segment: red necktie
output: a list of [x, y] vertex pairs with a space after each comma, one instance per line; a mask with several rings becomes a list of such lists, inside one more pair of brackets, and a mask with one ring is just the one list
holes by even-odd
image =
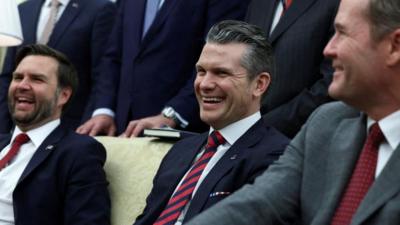
[[384, 137], [377, 123], [372, 125], [371, 129], [358, 160], [350, 181], [332, 220], [331, 225], [343, 225], [350, 224], [352, 218], [358, 207], [374, 181], [376, 167], [377, 163], [378, 151], [380, 143], [383, 141]]
[[0, 161], [0, 171], [13, 159], [18, 152], [20, 148], [21, 145], [29, 141], [29, 136], [24, 133], [17, 135], [16, 138], [15, 138], [10, 150], [8, 152]]
[[178, 189], [173, 195], [169, 201], [166, 207], [160, 215], [154, 224], [157, 225], [174, 224], [178, 218], [181, 212], [185, 207], [190, 200], [193, 192], [200, 177], [204, 169], [216, 151], [218, 146], [226, 142], [222, 135], [217, 131], [213, 131], [210, 135], [204, 152], [202, 156], [195, 162], [190, 171], [185, 177]]
[[292, 0], [282, 0], [283, 6], [283, 11], [285, 11], [289, 8], [292, 3]]

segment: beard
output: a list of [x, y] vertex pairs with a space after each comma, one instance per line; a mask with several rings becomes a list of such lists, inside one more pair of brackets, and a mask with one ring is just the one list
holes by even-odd
[[45, 99], [37, 101], [35, 101], [35, 106], [32, 112], [21, 115], [17, 115], [15, 108], [16, 102], [13, 96], [9, 96], [8, 99], [9, 112], [10, 112], [12, 119], [17, 126], [22, 127], [28, 127], [36, 124], [40, 124], [50, 119], [54, 113], [56, 104], [59, 94], [59, 93], [58, 89], [57, 89], [52, 99]]

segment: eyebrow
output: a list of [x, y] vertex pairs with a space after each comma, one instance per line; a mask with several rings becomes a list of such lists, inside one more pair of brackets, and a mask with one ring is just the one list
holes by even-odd
[[[34, 78], [40, 78], [44, 80], [48, 80], [48, 77], [43, 74], [30, 74], [30, 76], [32, 76]], [[22, 74], [24, 73], [14, 72], [12, 73], [12, 77], [20, 75], [24, 75]]]

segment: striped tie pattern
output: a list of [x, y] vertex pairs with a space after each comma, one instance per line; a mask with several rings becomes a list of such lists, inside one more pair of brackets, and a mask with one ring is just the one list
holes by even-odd
[[384, 136], [382, 132], [377, 123], [372, 125], [372, 126], [357, 163], [352, 175], [350, 181], [332, 220], [331, 225], [346, 225], [351, 223], [351, 220], [358, 207], [374, 181], [378, 155], [378, 151], [380, 143], [384, 140]]
[[225, 143], [225, 140], [222, 136], [218, 131], [214, 131], [209, 135], [205, 150], [203, 154], [194, 164], [190, 170], [187, 174], [179, 187], [172, 197], [169, 201], [166, 207], [160, 215], [154, 224], [159, 225], [174, 224], [178, 218], [181, 212], [185, 207], [190, 200], [193, 192], [200, 177], [203, 171], [207, 164], [215, 153], [218, 146]]

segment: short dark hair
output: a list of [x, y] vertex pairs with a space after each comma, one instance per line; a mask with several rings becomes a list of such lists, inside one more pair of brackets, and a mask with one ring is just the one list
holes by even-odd
[[226, 20], [218, 23], [213, 26], [208, 33], [206, 40], [207, 43], [227, 44], [232, 43], [241, 43], [246, 44], [248, 48], [241, 61], [242, 66], [246, 69], [249, 74], [249, 79], [252, 80], [259, 74], [263, 72], [268, 72], [273, 80], [272, 77], [274, 73], [274, 62], [273, 51], [271, 46], [267, 39], [267, 36], [263, 30], [257, 26], [249, 24], [245, 22], [232, 20]]
[[387, 34], [395, 30], [396, 29], [400, 28], [400, 0], [369, 0], [369, 6], [366, 13], [368, 18], [371, 23], [371, 35], [376, 41], [380, 40]]
[[17, 66], [25, 57], [32, 55], [37, 55], [50, 57], [54, 59], [58, 62], [57, 81], [58, 79], [58, 89], [65, 88], [70, 88], [72, 93], [70, 98], [63, 108], [63, 113], [70, 103], [76, 92], [78, 87], [78, 76], [74, 66], [73, 65], [64, 54], [60, 52], [45, 45], [39, 44], [31, 44], [22, 47], [18, 50], [15, 61]]

